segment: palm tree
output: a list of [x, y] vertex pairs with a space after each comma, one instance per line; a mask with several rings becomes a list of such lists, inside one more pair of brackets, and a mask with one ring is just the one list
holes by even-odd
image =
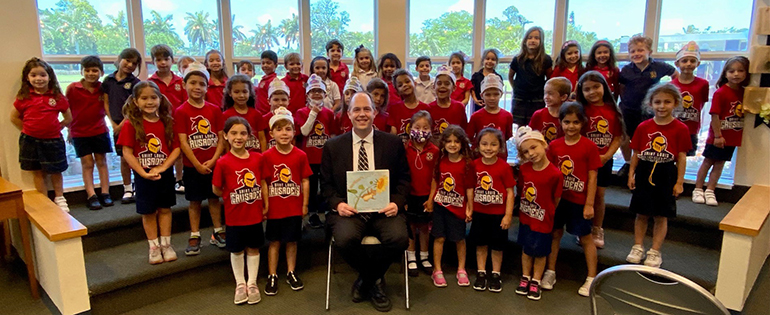
[[185, 20], [188, 22], [184, 28], [184, 32], [190, 42], [191, 47], [200, 55], [204, 54], [206, 48], [212, 46], [217, 38], [217, 33], [216, 26], [213, 22], [209, 21], [209, 13], [201, 11], [193, 13], [187, 13]]
[[145, 20], [144, 25], [145, 33], [160, 33], [169, 34], [174, 33], [173, 19], [173, 15], [162, 16], [158, 11], [152, 10], [150, 13], [152, 19]]
[[292, 44], [298, 43], [299, 39], [299, 27], [298, 16], [292, 12], [292, 17], [282, 20], [279, 27], [286, 44], [286, 48], [290, 48]]
[[256, 50], [260, 51], [270, 49], [274, 44], [277, 45], [279, 44], [278, 37], [278, 29], [273, 27], [270, 20], [263, 26], [263, 25], [256, 24], [256, 30], [250, 31], [254, 34], [253, 41], [253, 45]]

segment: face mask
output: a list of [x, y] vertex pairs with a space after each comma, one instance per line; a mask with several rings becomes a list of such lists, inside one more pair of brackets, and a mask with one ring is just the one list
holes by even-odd
[[324, 100], [322, 99], [319, 100], [309, 99], [309, 103], [314, 106], [319, 106], [323, 105]]
[[423, 143], [430, 139], [431, 135], [431, 131], [427, 131], [411, 130], [410, 133], [410, 138], [419, 143]]

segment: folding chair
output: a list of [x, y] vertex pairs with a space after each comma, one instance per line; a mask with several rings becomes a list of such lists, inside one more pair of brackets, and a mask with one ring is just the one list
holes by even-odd
[[[330, 308], [330, 286], [333, 262], [332, 257], [333, 249], [333, 245], [335, 241], [333, 236], [332, 236], [329, 243], [328, 263], [327, 268], [326, 296], [325, 305], [325, 309], [328, 311]], [[404, 251], [404, 268], [405, 290], [405, 306], [408, 311], [410, 308], [410, 303], [409, 296], [410, 298], [409, 287], [409, 278], [407, 268], [407, 260], [406, 251]], [[377, 237], [373, 236], [364, 236], [361, 242], [361, 245], [380, 245], [381, 243]]]
[[591, 314], [598, 315], [597, 297], [601, 297], [611, 305], [614, 314], [717, 314], [730, 315], [729, 311], [711, 294], [699, 285], [684, 277], [666, 270], [642, 265], [619, 265], [605, 270], [597, 275], [590, 288], [590, 298]]

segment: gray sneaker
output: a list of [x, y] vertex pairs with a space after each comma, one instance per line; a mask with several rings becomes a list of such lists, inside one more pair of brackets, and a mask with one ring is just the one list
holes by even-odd
[[261, 295], [257, 286], [255, 285], [250, 285], [247, 290], [248, 292], [248, 304], [256, 304], [260, 302], [261, 300]]
[[234, 300], [234, 304], [240, 304], [244, 303], [248, 301], [247, 287], [245, 283], [241, 283], [243, 284], [238, 284], [235, 291]]
[[540, 284], [540, 288], [544, 290], [552, 290], [556, 282], [556, 275], [555, 271], [551, 270], [546, 270], [544, 274], [543, 278]]
[[161, 248], [157, 246], [151, 246], [149, 250], [149, 263], [153, 265], [162, 263], [164, 260], [161, 252]]
[[165, 262], [171, 262], [177, 260], [177, 255], [173, 247], [170, 244], [166, 246], [161, 246], [162, 255]]

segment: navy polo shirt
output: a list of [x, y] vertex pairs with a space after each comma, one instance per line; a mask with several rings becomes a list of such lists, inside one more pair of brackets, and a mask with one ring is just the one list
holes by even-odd
[[673, 66], [661, 61], [656, 61], [650, 58], [648, 66], [644, 70], [640, 70], [634, 63], [627, 64], [621, 69], [619, 77], [619, 83], [625, 85], [621, 97], [621, 107], [624, 111], [629, 110], [633, 112], [641, 112], [642, 103], [649, 89], [660, 81], [663, 76], [670, 76], [676, 71]]
[[537, 75], [534, 70], [532, 59], [526, 58], [523, 65], [520, 65], [518, 61], [518, 57], [514, 57], [510, 65], [510, 70], [515, 72], [514, 81], [514, 98], [527, 101], [536, 100], [542, 100], [544, 95], [544, 86], [547, 79], [545, 70], [553, 68], [553, 63], [551, 57], [548, 55], [545, 56], [541, 70], [543, 74]]
[[132, 74], [129, 75], [119, 82], [115, 77], [116, 71], [106, 77], [103, 81], [101, 87], [102, 91], [108, 96], [110, 114], [114, 122], [118, 124], [123, 120], [122, 109], [127, 99], [132, 93], [133, 87], [141, 81]]

